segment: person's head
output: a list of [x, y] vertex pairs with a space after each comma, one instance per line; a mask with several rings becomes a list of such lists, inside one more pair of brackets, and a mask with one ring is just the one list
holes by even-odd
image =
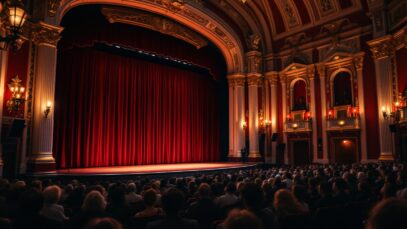
[[244, 202], [244, 203], [249, 210], [257, 210], [261, 208], [263, 201], [263, 192], [260, 186], [254, 183], [245, 183], [243, 187], [241, 192], [241, 196]]
[[43, 194], [44, 199], [44, 203], [49, 204], [55, 204], [60, 200], [61, 194], [61, 190], [58, 186], [54, 185], [50, 186], [49, 186], [44, 189]]
[[371, 212], [369, 219], [368, 218], [366, 229], [389, 229], [387, 228], [396, 229], [402, 229], [406, 228], [407, 222], [407, 200], [403, 200], [394, 198], [390, 198], [380, 202], [375, 206]]
[[230, 182], [226, 185], [225, 190], [227, 192], [233, 194], [236, 192], [236, 184], [234, 182]]
[[347, 186], [347, 185], [346, 181], [342, 178], [336, 178], [333, 185], [333, 188], [336, 193], [340, 192], [344, 192], [346, 190]]
[[202, 183], [199, 185], [198, 192], [201, 198], [202, 197], [209, 197], [211, 193], [211, 187], [206, 183]]
[[86, 225], [85, 229], [123, 229], [123, 226], [116, 220], [112, 218], [104, 217], [106, 218], [95, 218], [89, 221], [90, 222]]
[[245, 210], [239, 210], [235, 209], [230, 212], [227, 217], [222, 226], [222, 229], [260, 229], [262, 228], [262, 224], [260, 220], [258, 219], [256, 215], [255, 215], [249, 211]]
[[179, 190], [175, 188], [169, 188], [162, 196], [161, 198], [162, 206], [167, 216], [173, 217], [178, 215], [178, 213], [182, 208], [184, 204], [185, 200], [184, 194]]
[[32, 188], [23, 192], [21, 198], [19, 202], [19, 212], [23, 215], [35, 215], [39, 213], [43, 206], [43, 198], [42, 194], [38, 189]]
[[148, 206], [154, 206], [155, 202], [156, 204], [157, 195], [155, 190], [153, 189], [149, 189], [143, 192], [143, 197], [144, 203]]
[[328, 182], [321, 182], [319, 186], [319, 191], [320, 195], [331, 195], [332, 193], [332, 184]]
[[297, 199], [295, 197], [291, 192], [285, 189], [279, 189], [275, 194], [273, 205], [276, 210], [284, 213], [285, 214], [296, 213], [300, 211], [300, 206]]
[[137, 188], [136, 184], [132, 182], [133, 183], [129, 183], [127, 186], [127, 189], [128, 193], [132, 193], [135, 192], [133, 193], [137, 192]]
[[102, 212], [104, 211], [106, 207], [106, 203], [105, 199], [102, 194], [98, 191], [90, 191], [86, 196], [83, 202], [82, 208], [83, 212]]

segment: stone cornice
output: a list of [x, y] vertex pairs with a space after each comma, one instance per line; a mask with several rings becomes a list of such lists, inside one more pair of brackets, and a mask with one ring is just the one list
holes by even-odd
[[51, 25], [41, 21], [35, 23], [28, 21], [27, 21], [23, 29], [23, 31], [22, 36], [28, 40], [31, 40], [34, 44], [39, 45], [45, 45], [47, 46], [56, 47], [58, 42], [61, 38], [61, 33], [63, 29], [62, 27], [56, 26]]

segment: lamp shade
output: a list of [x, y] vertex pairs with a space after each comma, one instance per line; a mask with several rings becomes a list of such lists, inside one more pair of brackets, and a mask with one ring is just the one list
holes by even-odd
[[13, 1], [8, 5], [9, 11], [9, 17], [10, 25], [11, 29], [17, 30], [21, 29], [26, 19], [26, 12], [23, 6], [20, 1]]

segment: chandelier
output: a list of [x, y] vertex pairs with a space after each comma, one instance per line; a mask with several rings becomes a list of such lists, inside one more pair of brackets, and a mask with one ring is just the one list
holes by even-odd
[[20, 105], [24, 103], [25, 101], [25, 93], [24, 95], [25, 89], [21, 84], [22, 81], [19, 78], [17, 74], [15, 77], [11, 79], [11, 81], [8, 85], [9, 89], [11, 92], [11, 97], [7, 102], [6, 106], [7, 106], [9, 112], [18, 112], [20, 108]]
[[7, 50], [8, 46], [11, 46], [13, 50], [18, 50], [21, 46], [24, 40], [20, 36], [24, 23], [27, 18], [27, 14], [23, 4], [20, 0], [1, 0], [0, 5], [0, 27], [2, 30], [0, 37], [0, 50]]

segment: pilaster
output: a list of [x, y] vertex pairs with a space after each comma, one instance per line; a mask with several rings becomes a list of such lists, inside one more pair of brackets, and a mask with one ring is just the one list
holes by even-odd
[[393, 139], [390, 131], [389, 126], [391, 120], [387, 119], [382, 115], [385, 110], [389, 114], [392, 110], [393, 102], [392, 79], [393, 69], [391, 60], [394, 56], [394, 49], [392, 41], [392, 36], [388, 35], [368, 42], [372, 52], [375, 64], [376, 79], [377, 91], [378, 111], [380, 136], [380, 155], [379, 160], [387, 161], [388, 160], [394, 160], [393, 153], [393, 148], [392, 143]]
[[317, 67], [318, 72], [320, 79], [321, 100], [321, 106], [322, 116], [321, 114], [322, 120], [322, 136], [323, 152], [323, 156], [322, 160], [318, 160], [323, 163], [327, 163], [329, 162], [328, 153], [328, 147], [326, 127], [326, 123], [327, 117], [326, 118], [327, 113], [326, 100], [326, 92], [325, 85], [326, 73], [325, 66], [321, 64], [320, 63]]
[[230, 159], [237, 158], [241, 158], [241, 151], [245, 146], [245, 130], [243, 124], [245, 121], [245, 89], [244, 91], [245, 83], [245, 74], [232, 74], [228, 76], [229, 92], [229, 152], [228, 156]]
[[318, 152], [317, 141], [318, 135], [316, 112], [316, 97], [315, 92], [316, 94], [315, 81], [315, 67], [316, 66], [312, 65], [307, 69], [307, 75], [310, 81], [310, 88], [311, 96], [310, 94], [311, 100], [310, 106], [310, 111], [313, 117], [312, 120], [312, 142], [313, 156], [312, 160], [314, 163], [318, 161]]
[[[35, 69], [33, 99], [32, 125], [33, 129], [32, 134], [32, 151], [27, 163], [27, 171], [32, 173], [47, 172], [55, 171], [55, 161], [52, 150], [53, 142], [53, 134], [54, 114], [53, 110], [56, 74], [57, 49], [56, 45], [60, 38], [60, 34], [63, 28], [40, 22], [32, 29], [32, 40], [37, 46]], [[51, 104], [51, 111], [48, 116], [44, 115], [44, 111], [49, 103]]]
[[[278, 130], [277, 128], [278, 124], [277, 105], [277, 89], [278, 73], [274, 71], [269, 71], [271, 72], [266, 72], [266, 79], [268, 82], [270, 86], [270, 98], [271, 102], [270, 113], [271, 128], [271, 132], [270, 134], [272, 137], [272, 134], [277, 134]], [[276, 164], [276, 150], [277, 142], [275, 141], [271, 143], [271, 148], [272, 152], [271, 153], [271, 162], [272, 164]]]

